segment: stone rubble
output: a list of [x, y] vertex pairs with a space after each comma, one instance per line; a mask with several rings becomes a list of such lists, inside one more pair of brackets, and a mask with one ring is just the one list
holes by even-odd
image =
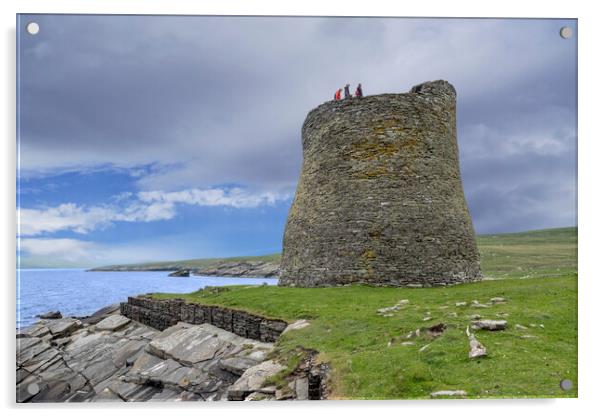
[[507, 321], [503, 320], [476, 320], [471, 323], [471, 328], [474, 330], [480, 329], [485, 330], [495, 331], [502, 330], [506, 329]]
[[447, 397], [456, 397], [461, 396], [459, 397], [464, 397], [468, 394], [463, 390], [443, 390], [441, 391], [437, 391], [430, 394], [432, 398]]
[[101, 321], [96, 325], [96, 330], [100, 331], [105, 330], [116, 331], [125, 326], [130, 322], [130, 319], [120, 315], [112, 315]]
[[62, 317], [62, 315], [60, 311], [49, 311], [49, 312], [39, 315], [36, 317], [43, 319], [61, 319]]
[[421, 333], [421, 329], [416, 329], [416, 330], [409, 333], [405, 336], [407, 340], [408, 339], [415, 338], [415, 337], [419, 337]]
[[264, 387], [265, 381], [279, 372], [285, 369], [285, 367], [275, 362], [270, 360], [261, 363], [247, 369], [243, 374], [228, 390], [228, 400], [243, 400], [249, 395], [256, 392], [266, 395], [276, 395], [276, 388]]
[[398, 311], [400, 310], [402, 306], [408, 305], [410, 301], [407, 299], [402, 299], [397, 302], [394, 306], [388, 307], [384, 307], [377, 310], [377, 314], [381, 315], [384, 317], [389, 317], [393, 316], [392, 312]]
[[286, 334], [287, 332], [295, 330], [299, 330], [308, 326], [311, 324], [308, 320], [303, 319], [294, 322], [287, 326], [282, 333], [282, 334]]
[[482, 304], [477, 300], [473, 300], [471, 303], [471, 307], [476, 308], [490, 308], [491, 306], [492, 305], [488, 303], [486, 304]]
[[466, 328], [466, 333], [469, 339], [469, 351], [468, 355], [469, 359], [481, 358], [487, 356], [487, 351], [484, 345], [483, 345], [477, 340], [475, 335], [470, 332], [469, 327]]

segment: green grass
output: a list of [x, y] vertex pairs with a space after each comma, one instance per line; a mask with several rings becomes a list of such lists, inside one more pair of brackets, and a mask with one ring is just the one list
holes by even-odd
[[494, 279], [509, 278], [558, 277], [577, 273], [577, 227], [550, 229], [518, 233], [491, 235], [481, 235], [477, 237], [477, 243], [481, 257], [482, 269], [485, 277]]
[[[320, 351], [319, 359], [331, 364], [331, 398], [376, 399], [427, 398], [432, 391], [461, 388], [472, 398], [547, 397], [577, 397], [577, 305], [576, 228], [479, 237], [485, 275], [495, 280], [444, 288], [379, 288], [360, 285], [332, 288], [296, 288], [261, 286], [232, 286], [221, 292], [201, 291], [185, 295], [188, 300], [205, 304], [228, 306], [290, 321], [303, 318], [312, 320], [311, 326], [282, 336], [276, 346], [276, 357], [293, 368], [300, 348]], [[469, 361], [466, 329], [471, 314], [479, 314], [486, 318], [508, 320], [508, 329], [496, 332], [477, 331], [477, 337], [488, 349], [488, 358]], [[414, 339], [416, 345], [402, 346], [404, 336], [418, 328], [435, 325], [441, 321], [449, 326], [442, 336], [431, 340], [424, 336]], [[377, 309], [394, 305], [401, 299], [411, 300], [391, 317], [377, 315]], [[508, 303], [480, 309], [470, 306], [472, 299], [484, 303], [493, 297], [505, 297]], [[559, 381], [565, 378], [573, 380], [574, 388], [566, 393], [559, 388]], [[183, 295], [155, 294], [162, 299]], [[527, 326], [526, 331], [515, 328], [516, 324]], [[422, 321], [428, 312], [432, 318], [429, 322]], [[460, 301], [468, 302], [468, 306], [455, 306]], [[523, 335], [535, 336], [527, 339]]]

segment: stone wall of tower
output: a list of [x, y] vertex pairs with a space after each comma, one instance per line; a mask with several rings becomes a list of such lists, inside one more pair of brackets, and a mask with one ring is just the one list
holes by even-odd
[[308, 114], [302, 129], [303, 155], [302, 171], [285, 229], [279, 285], [307, 287], [340, 285], [357, 282], [388, 286], [421, 286], [448, 285], [482, 279], [473, 225], [466, 203], [460, 175], [456, 134], [456, 92], [452, 85], [444, 81], [434, 81], [415, 86], [409, 93], [379, 95], [323, 103]]

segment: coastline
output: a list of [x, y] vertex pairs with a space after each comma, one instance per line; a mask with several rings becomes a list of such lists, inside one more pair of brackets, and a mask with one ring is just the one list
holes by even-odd
[[210, 276], [229, 277], [252, 278], [274, 278], [278, 276], [280, 268], [280, 261], [226, 261], [224, 262], [213, 263], [206, 266], [190, 266], [183, 262], [176, 262], [165, 265], [150, 264], [116, 265], [87, 269], [86, 272], [162, 272], [187, 273], [191, 276]]
[[67, 316], [86, 316], [106, 305], [117, 303], [126, 300], [128, 296], [147, 293], [166, 292], [177, 294], [191, 293], [207, 286], [242, 285], [261, 285], [265, 282], [269, 285], [276, 285], [276, 278], [226, 277], [212, 276], [214, 277], [192, 276], [188, 278], [170, 278], [167, 272], [144, 271], [140, 272], [108, 272], [88, 273], [83, 269], [66, 269], [46, 270], [29, 269], [19, 271], [17, 284], [16, 327], [22, 327], [32, 324], [37, 320], [35, 316], [51, 310], [58, 310]]
[[[322, 399], [323, 380], [312, 365], [313, 355], [304, 359], [305, 368], [288, 379], [282, 388], [266, 382], [288, 368], [270, 358], [274, 343], [283, 331], [300, 328], [282, 321], [255, 317], [241, 322], [242, 328], [226, 330], [211, 318], [192, 323], [175, 319], [172, 302], [167, 310], [155, 309], [164, 303], [133, 297], [129, 301], [143, 302], [153, 309], [156, 317], [165, 316], [170, 326], [156, 328], [152, 319], [145, 324], [131, 318], [132, 308], [141, 308], [127, 303], [106, 307], [85, 318], [71, 318], [43, 319], [17, 333], [16, 402], [97, 402], [168, 401], [208, 401], [297, 400]], [[257, 319], [266, 322], [270, 332], [259, 335], [251, 330]], [[191, 308], [207, 308], [196, 304], [177, 304], [179, 314]]]

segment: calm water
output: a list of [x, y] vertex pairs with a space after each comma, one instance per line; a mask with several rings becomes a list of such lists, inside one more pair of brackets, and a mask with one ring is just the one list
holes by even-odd
[[65, 316], [83, 316], [88, 315], [105, 306], [123, 301], [129, 296], [153, 292], [188, 293], [207, 286], [241, 285], [260, 285], [264, 283], [275, 286], [277, 278], [233, 278], [211, 277], [168, 277], [169, 272], [87, 272], [81, 269], [22, 269], [17, 271], [17, 328], [37, 321], [36, 315], [57, 309]]

